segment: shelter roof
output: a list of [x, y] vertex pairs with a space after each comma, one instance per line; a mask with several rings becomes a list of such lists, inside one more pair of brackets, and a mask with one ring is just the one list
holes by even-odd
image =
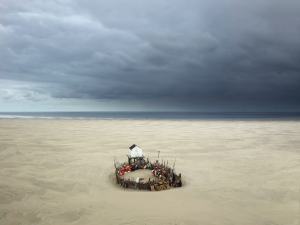
[[144, 157], [144, 155], [142, 149], [138, 146], [134, 144], [135, 145], [133, 145], [130, 147], [128, 148], [130, 149], [127, 155], [127, 156], [131, 158]]

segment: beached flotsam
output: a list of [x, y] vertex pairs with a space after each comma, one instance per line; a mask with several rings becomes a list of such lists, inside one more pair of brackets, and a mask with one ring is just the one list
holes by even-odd
[[[141, 148], [135, 144], [129, 147], [129, 151], [127, 154], [128, 159], [128, 163], [119, 164], [115, 156], [114, 162], [116, 179], [116, 183], [125, 188], [140, 190], [144, 190], [157, 191], [170, 189], [172, 187], [182, 187], [182, 179], [180, 172], [178, 175], [175, 171], [175, 166], [176, 158], [172, 168], [167, 164], [163, 161], [159, 163], [159, 151], [158, 154], [158, 158], [155, 162], [151, 163], [148, 158], [146, 159]], [[148, 181], [141, 177], [136, 177], [136, 179], [132, 176], [126, 178], [124, 175], [127, 173], [135, 171], [140, 169], [151, 170], [154, 179], [149, 178]]]

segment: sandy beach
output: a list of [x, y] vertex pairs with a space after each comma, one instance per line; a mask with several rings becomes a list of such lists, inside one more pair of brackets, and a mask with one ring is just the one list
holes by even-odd
[[[300, 140], [300, 121], [274, 121], [190, 120], [116, 120], [94, 119], [0, 119], [0, 224], [155, 224], [173, 224], [234, 225], [238, 224], [255, 225], [298, 225], [300, 216], [300, 156], [299, 152]], [[121, 161], [127, 161], [126, 154], [132, 144], [138, 144], [150, 160], [154, 161], [159, 150], [161, 157], [173, 164], [176, 155], [176, 171], [181, 172], [185, 183], [184, 187], [161, 192], [139, 191], [130, 191], [119, 188], [111, 181], [110, 176], [114, 171], [114, 155]]]

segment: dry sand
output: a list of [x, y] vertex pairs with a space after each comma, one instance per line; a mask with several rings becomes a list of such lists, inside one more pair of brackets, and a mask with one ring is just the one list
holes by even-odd
[[[145, 183], [149, 181], [149, 177], [150, 179], [150, 181], [158, 181], [158, 177], [157, 179], [154, 175], [153, 177], [151, 170], [147, 169], [140, 169], [138, 170], [137, 170], [125, 173], [121, 178], [133, 181], [136, 181], [137, 177], [138, 178], [142, 179], [141, 182], [145, 182]], [[114, 181], [115, 176], [112, 174], [111, 180]]]
[[[269, 225], [273, 224], [298, 225], [300, 214], [299, 204], [300, 170], [299, 148], [300, 144], [300, 121], [244, 121], [166, 120], [117, 120], [9, 119], [0, 119], [0, 224], [201, 224], [205, 225], [216, 224], [238, 224]], [[186, 182], [185, 187], [159, 192], [131, 191], [123, 190], [112, 183], [108, 175], [114, 171], [113, 162], [113, 154], [121, 161], [126, 161], [125, 154], [130, 146], [135, 143], [139, 145], [151, 160], [156, 159], [157, 151], [161, 151], [160, 157], [172, 163], [177, 154], [176, 170], [181, 173]]]

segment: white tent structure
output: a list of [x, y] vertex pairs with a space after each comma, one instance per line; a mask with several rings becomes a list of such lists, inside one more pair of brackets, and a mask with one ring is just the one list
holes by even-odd
[[133, 159], [134, 164], [135, 162], [136, 164], [136, 160], [139, 165], [141, 161], [145, 156], [143, 153], [142, 149], [138, 146], [134, 144], [130, 147], [129, 148], [129, 152], [127, 153], [128, 159], [128, 163], [131, 164]]
[[133, 145], [128, 149], [130, 149], [127, 155], [128, 156], [132, 157], [130, 158], [139, 157], [144, 157], [142, 149], [138, 146], [134, 144], [135, 145]]

